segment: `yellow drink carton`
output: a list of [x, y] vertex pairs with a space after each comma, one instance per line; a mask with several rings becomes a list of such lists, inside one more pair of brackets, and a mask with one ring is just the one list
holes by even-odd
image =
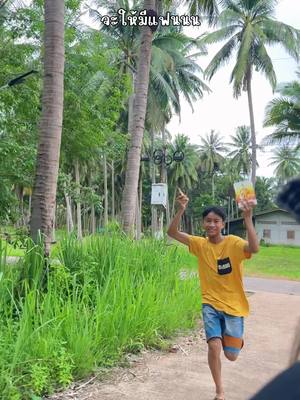
[[239, 208], [243, 209], [242, 203], [243, 201], [247, 201], [250, 205], [254, 206], [258, 203], [257, 202], [255, 191], [253, 185], [251, 181], [246, 180], [244, 181], [234, 183], [234, 187], [236, 196], [236, 200]]

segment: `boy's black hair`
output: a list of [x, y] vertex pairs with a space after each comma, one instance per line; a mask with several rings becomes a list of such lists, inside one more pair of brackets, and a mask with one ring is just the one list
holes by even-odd
[[202, 216], [203, 220], [210, 212], [213, 212], [222, 218], [222, 219], [225, 223], [226, 218], [226, 214], [224, 210], [224, 209], [218, 206], [209, 206], [203, 211]]

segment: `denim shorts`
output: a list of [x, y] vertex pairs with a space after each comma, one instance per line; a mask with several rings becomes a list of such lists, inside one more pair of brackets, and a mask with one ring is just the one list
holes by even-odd
[[224, 351], [235, 353], [239, 353], [244, 343], [243, 339], [244, 329], [244, 318], [227, 314], [225, 312], [216, 310], [215, 308], [208, 304], [202, 304], [202, 310], [204, 326], [206, 337], [207, 342], [213, 338], [221, 338]]

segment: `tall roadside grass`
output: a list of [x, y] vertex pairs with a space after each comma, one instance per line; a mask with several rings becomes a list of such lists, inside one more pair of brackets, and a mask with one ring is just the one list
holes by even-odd
[[15, 400], [36, 398], [68, 385], [74, 380], [85, 377], [101, 367], [109, 367], [116, 364], [126, 352], [136, 352], [145, 347], [162, 347], [165, 339], [171, 337], [176, 331], [193, 327], [200, 311], [200, 293], [197, 279], [180, 280], [181, 258], [176, 246], [167, 246], [164, 242], [147, 240], [136, 242], [116, 235], [91, 237], [81, 242], [71, 237], [62, 240], [57, 253], [60, 260], [45, 260], [40, 246], [29, 245], [23, 260], [13, 267], [5, 262], [5, 249], [0, 250], [0, 306], [1, 333], [0, 338], [0, 388], [1, 398]]

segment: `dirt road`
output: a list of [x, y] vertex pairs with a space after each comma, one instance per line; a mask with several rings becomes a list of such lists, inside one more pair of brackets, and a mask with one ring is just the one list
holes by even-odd
[[[175, 339], [175, 352], [148, 352], [137, 358], [132, 360], [132, 368], [117, 369], [109, 382], [99, 382], [95, 380], [90, 384], [84, 385], [81, 389], [67, 392], [60, 396], [56, 395], [51, 399], [103, 400], [212, 400], [214, 396], [213, 385], [206, 359], [206, 344], [201, 328], [193, 336]], [[290, 351], [292, 338], [297, 320], [300, 315], [300, 296], [277, 293], [256, 292], [249, 297], [251, 309], [251, 316], [246, 321], [245, 346], [238, 361], [233, 363], [223, 358], [223, 371], [226, 394], [226, 400], [246, 400], [272, 377], [286, 367]]]

